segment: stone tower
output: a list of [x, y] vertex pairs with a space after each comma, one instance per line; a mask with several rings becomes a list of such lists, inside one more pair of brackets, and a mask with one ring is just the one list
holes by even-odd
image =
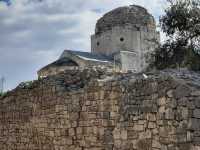
[[155, 49], [158, 45], [160, 40], [160, 34], [156, 30], [156, 25], [153, 15], [149, 14], [147, 10], [141, 6], [131, 5], [132, 6], [120, 7], [115, 9], [107, 13], [101, 18], [97, 22], [95, 32], [95, 34], [91, 36], [91, 49], [92, 53], [96, 54], [100, 54], [112, 57], [116, 65], [122, 70], [126, 71], [131, 70], [136, 72], [140, 72], [146, 69], [148, 65], [151, 58], [151, 54]]

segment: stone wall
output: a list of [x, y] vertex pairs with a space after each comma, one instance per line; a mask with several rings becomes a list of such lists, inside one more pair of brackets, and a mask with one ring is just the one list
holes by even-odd
[[105, 72], [101, 70], [85, 70], [83, 71], [70, 71], [56, 76], [50, 77], [29, 83], [20, 84], [17, 88], [0, 98], [0, 149], [3, 150], [200, 150], [200, 87], [189, 80], [183, 79], [161, 73], [147, 74], [148, 78], [146, 76], [138, 74], [121, 74]]

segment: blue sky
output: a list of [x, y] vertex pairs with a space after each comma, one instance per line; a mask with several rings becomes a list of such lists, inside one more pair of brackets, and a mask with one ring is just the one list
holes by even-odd
[[51, 62], [56, 60], [64, 49], [69, 49], [86, 51], [90, 51], [90, 35], [94, 33], [95, 25], [96, 21], [105, 13], [117, 7], [134, 4], [140, 5], [146, 7], [150, 13], [152, 13], [157, 20], [160, 15], [163, 14], [163, 10], [166, 6], [166, 0], [87, 0], [0, 0], [0, 76], [4, 76], [6, 79], [6, 89], [11, 89], [16, 87], [21, 81], [33, 80], [37, 78], [37, 70]]

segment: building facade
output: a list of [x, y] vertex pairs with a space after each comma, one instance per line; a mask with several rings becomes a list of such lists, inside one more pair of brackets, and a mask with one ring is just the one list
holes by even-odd
[[152, 59], [151, 54], [159, 44], [160, 38], [160, 34], [156, 30], [156, 24], [153, 16], [144, 8], [140, 6], [134, 5], [130, 5], [132, 6], [120, 7], [115, 9], [107, 13], [97, 21], [96, 26], [95, 33], [91, 37], [91, 53], [78, 51], [66, 50], [63, 52], [59, 59], [52, 63], [44, 67], [38, 71], [38, 76], [42, 77], [50, 75], [53, 75], [66, 70], [77, 69], [82, 69], [90, 67], [101, 67], [112, 68], [123, 72], [132, 71], [137, 73], [145, 70], [148, 66]]
[[139, 72], [143, 70], [148, 66], [151, 53], [153, 52], [158, 45], [160, 40], [160, 34], [156, 30], [156, 24], [153, 16], [149, 14], [145, 8], [135, 5], [130, 6], [118, 8], [109, 12], [99, 19], [96, 26], [95, 34], [91, 36], [91, 49], [92, 53], [105, 55], [112, 56], [117, 63], [121, 65], [121, 70], [130, 70], [134, 71]]

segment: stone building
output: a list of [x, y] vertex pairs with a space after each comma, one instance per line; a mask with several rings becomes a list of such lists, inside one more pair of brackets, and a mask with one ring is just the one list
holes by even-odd
[[59, 59], [52, 63], [46, 66], [38, 71], [38, 76], [41, 77], [45, 77], [50, 75], [54, 75], [60, 72], [64, 72], [66, 70], [82, 70], [86, 68], [90, 68], [96, 66], [96, 67], [100, 67], [104, 66], [108, 68], [112, 68], [113, 64], [112, 62], [112, 58], [111, 58], [107, 56], [95, 54], [87, 52], [74, 51], [70, 50], [64, 50]]
[[155, 49], [159, 42], [160, 33], [156, 31], [156, 24], [153, 16], [147, 12], [148, 11], [144, 8], [136, 5], [132, 5], [127, 7], [120, 7], [109, 12], [99, 19], [96, 26], [95, 34], [91, 36], [92, 53], [102, 54], [110, 56], [113, 56], [115, 62], [119, 63], [121, 70], [125, 71], [130, 70], [134, 71], [139, 72], [143, 70], [147, 67], [149, 59], [150, 53]]
[[140, 6], [132, 5], [130, 6], [120, 7], [113, 10], [107, 13], [97, 21], [95, 32], [95, 34], [91, 36], [91, 53], [65, 50], [59, 59], [51, 64], [45, 67], [38, 71], [38, 76], [46, 76], [58, 73], [65, 70], [78, 69], [82, 69], [88, 67], [107, 67], [119, 70], [123, 72], [130, 71], [136, 72], [140, 72], [146, 69], [148, 65], [151, 60], [151, 54], [155, 49], [158, 45], [160, 40], [160, 34], [156, 30], [156, 25], [153, 15], [149, 14], [147, 10]]

